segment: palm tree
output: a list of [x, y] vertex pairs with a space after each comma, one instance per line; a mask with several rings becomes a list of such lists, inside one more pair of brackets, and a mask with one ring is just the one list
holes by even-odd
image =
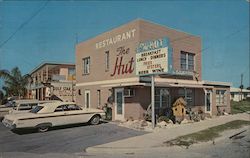
[[21, 97], [24, 98], [27, 92], [27, 86], [32, 80], [31, 76], [29, 74], [23, 75], [22, 76], [21, 72], [18, 67], [14, 67], [10, 72], [6, 70], [0, 70], [0, 78], [3, 78], [4, 80], [4, 85], [3, 90], [5, 90], [7, 96], [18, 96], [19, 98]]

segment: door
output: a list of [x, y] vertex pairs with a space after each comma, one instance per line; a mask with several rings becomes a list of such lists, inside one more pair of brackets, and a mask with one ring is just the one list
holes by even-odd
[[120, 89], [115, 89], [115, 120], [124, 120], [124, 89], [122, 88], [118, 88]]
[[89, 90], [85, 90], [85, 108], [90, 108], [90, 91]]
[[210, 113], [211, 115], [212, 109], [212, 91], [210, 90], [206, 90], [205, 93], [205, 113]]

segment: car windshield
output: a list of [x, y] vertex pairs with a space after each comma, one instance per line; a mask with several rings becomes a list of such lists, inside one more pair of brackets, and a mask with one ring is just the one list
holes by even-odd
[[40, 111], [43, 107], [44, 106], [37, 106], [30, 111], [32, 113], [36, 113]]

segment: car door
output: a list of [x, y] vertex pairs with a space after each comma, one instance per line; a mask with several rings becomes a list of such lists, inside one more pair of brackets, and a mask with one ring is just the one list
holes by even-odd
[[66, 118], [68, 123], [72, 124], [81, 123], [88, 122], [90, 118], [89, 114], [84, 112], [80, 107], [74, 104], [69, 104], [67, 105], [66, 106], [66, 111], [65, 109], [66, 114]]
[[51, 122], [53, 126], [63, 125], [68, 124], [66, 117], [67, 114], [65, 110], [66, 109], [65, 105], [61, 105], [57, 107], [54, 112], [53, 115], [48, 116], [49, 123], [50, 122]]

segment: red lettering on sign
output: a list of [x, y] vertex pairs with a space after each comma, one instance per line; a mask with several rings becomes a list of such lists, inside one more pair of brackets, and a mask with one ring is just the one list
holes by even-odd
[[132, 57], [130, 61], [128, 63], [124, 64], [123, 63], [123, 56], [119, 56], [121, 57], [117, 57], [116, 60], [115, 66], [114, 68], [114, 72], [110, 75], [113, 76], [116, 74], [118, 75], [123, 74], [121, 75], [125, 74], [129, 74], [133, 72], [134, 70], [133, 66], [134, 62], [134, 58]]

